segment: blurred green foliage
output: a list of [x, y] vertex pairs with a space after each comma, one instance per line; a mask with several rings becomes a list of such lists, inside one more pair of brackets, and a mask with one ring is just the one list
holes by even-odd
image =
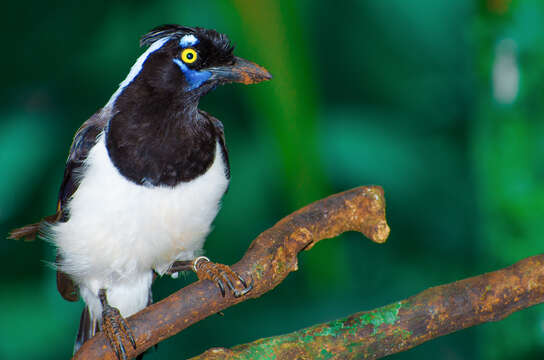
[[[157, 24], [170, 23], [209, 27], [227, 33], [237, 46], [236, 53], [268, 68], [275, 77], [271, 82], [250, 87], [234, 86], [220, 88], [202, 100], [201, 107], [223, 121], [231, 154], [233, 180], [206, 246], [207, 256], [228, 264], [237, 261], [255, 236], [298, 207], [330, 193], [365, 184], [381, 184], [386, 192], [392, 236], [385, 245], [375, 245], [356, 233], [322, 243], [301, 256], [300, 270], [269, 294], [225, 311], [225, 315], [208, 318], [162, 344], [146, 358], [185, 358], [216, 346], [229, 346], [290, 331], [396, 301], [430, 287], [499, 268], [542, 251], [540, 237], [544, 229], [544, 133], [542, 89], [544, 70], [544, 5], [538, 0], [361, 1], [176, 1], [10, 2], [4, 6], [0, 126], [0, 233], [53, 212], [71, 137], [80, 124], [106, 102], [139, 54], [138, 37]], [[54, 272], [47, 263], [54, 260], [54, 249], [44, 241], [28, 242], [0, 241], [1, 272], [0, 311], [0, 359], [56, 359], [70, 356], [82, 304], [64, 302], [55, 290]], [[447, 336], [390, 358], [399, 359], [540, 359], [544, 354], [544, 308], [538, 306], [504, 320]], [[154, 285], [155, 298], [161, 298], [195, 279], [192, 274], [180, 280], [162, 279]]]

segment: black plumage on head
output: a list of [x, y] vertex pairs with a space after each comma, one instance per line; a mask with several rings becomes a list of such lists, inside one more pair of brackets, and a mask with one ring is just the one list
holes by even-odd
[[219, 33], [215, 30], [198, 27], [193, 28], [174, 24], [167, 24], [156, 27], [141, 37], [140, 42], [140, 46], [147, 46], [164, 37], [179, 38], [183, 37], [185, 35], [192, 34], [200, 38], [204, 38], [208, 40], [219, 50], [226, 52], [233, 53], [234, 47], [226, 34]]
[[148, 46], [163, 38], [180, 39], [184, 36], [192, 34], [199, 40], [199, 44], [196, 46], [201, 54], [201, 60], [198, 65], [198, 68], [204, 68], [208, 66], [230, 64], [234, 62], [234, 54], [233, 56], [234, 47], [226, 34], [219, 33], [215, 30], [198, 27], [193, 28], [174, 24], [168, 24], [156, 27], [143, 36], [140, 41], [140, 46]]
[[185, 35], [190, 34], [195, 32], [194, 28], [187, 27], [179, 25], [171, 24], [166, 24], [154, 28], [140, 38], [140, 46], [147, 46], [162, 38], [175, 36], [180, 38]]

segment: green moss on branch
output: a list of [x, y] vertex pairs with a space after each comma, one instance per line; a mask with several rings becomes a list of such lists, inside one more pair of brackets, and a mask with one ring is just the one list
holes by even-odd
[[466, 328], [490, 321], [498, 321], [519, 310], [544, 302], [544, 254], [525, 259], [507, 268], [448, 284], [431, 288], [402, 301], [366, 312], [356, 313], [346, 318], [317, 325], [288, 334], [262, 339], [230, 349], [211, 349], [191, 360], [259, 359], [378, 359], [388, 355], [407, 350], [429, 340]]

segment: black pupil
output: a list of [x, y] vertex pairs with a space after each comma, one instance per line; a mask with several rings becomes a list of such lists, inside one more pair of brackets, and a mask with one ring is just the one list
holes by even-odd
[[188, 60], [189, 58], [189, 60], [193, 59], [194, 55], [192, 52], [188, 52], [186, 56]]

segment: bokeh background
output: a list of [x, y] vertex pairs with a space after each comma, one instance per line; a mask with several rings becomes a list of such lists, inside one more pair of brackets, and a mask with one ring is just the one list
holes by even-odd
[[[323, 242], [300, 256], [300, 268], [275, 290], [257, 300], [251, 300], [201, 322], [165, 342], [148, 355], [149, 359], [184, 358], [196, 355], [210, 347], [229, 346], [287, 332], [400, 300], [428, 288], [503, 267], [542, 251], [544, 223], [544, 128], [543, 115], [544, 43], [544, 4], [538, 0], [435, 0], [256, 1], [41, 1], [9, 2], [3, 5], [2, 30], [0, 133], [0, 234], [55, 211], [56, 197], [72, 135], [83, 121], [105, 104], [142, 50], [138, 48], [138, 37], [158, 24], [173, 23], [214, 28], [230, 35], [238, 54], [267, 67], [275, 77], [271, 82], [249, 87], [234, 85], [218, 89], [201, 101], [201, 107], [223, 121], [231, 154], [232, 182], [206, 246], [207, 256], [224, 263], [236, 263], [255, 236], [298, 207], [335, 192], [366, 184], [380, 184], [386, 191], [391, 237], [385, 245], [373, 244], [358, 233]], [[44, 241], [22, 242], [0, 240], [0, 359], [57, 359], [70, 357], [82, 303], [69, 303], [61, 299], [55, 288], [55, 272], [46, 264], [54, 260], [54, 249]], [[514, 314], [500, 323], [487, 324], [432, 341], [390, 359], [541, 359], [544, 355], [544, 308], [540, 306]], [[196, 278], [191, 274], [181, 280], [163, 279], [154, 284], [155, 298], [162, 298]]]

